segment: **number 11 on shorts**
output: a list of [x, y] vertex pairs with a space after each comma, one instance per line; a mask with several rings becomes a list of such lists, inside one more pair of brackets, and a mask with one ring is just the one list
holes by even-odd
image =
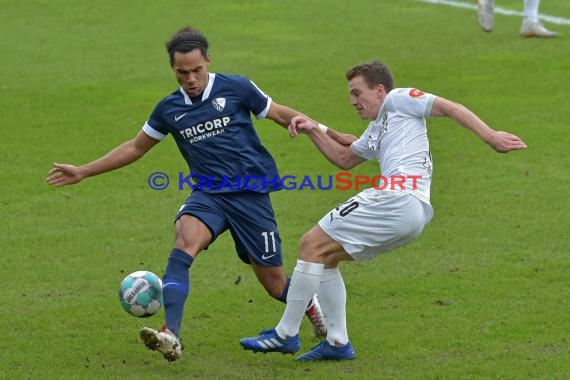
[[[272, 252], [276, 252], [275, 232], [273, 231], [269, 231], [271, 232], [263, 232], [262, 235], [264, 239], [265, 245], [265, 252], [267, 253]], [[272, 251], [269, 250], [270, 246], [270, 239], [271, 241]]]

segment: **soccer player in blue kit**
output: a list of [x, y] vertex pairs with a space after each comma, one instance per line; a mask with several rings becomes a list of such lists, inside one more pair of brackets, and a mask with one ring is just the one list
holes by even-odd
[[[250, 114], [254, 114], [258, 119], [267, 118], [287, 129], [293, 117], [301, 114], [293, 109], [276, 103], [246, 77], [209, 72], [208, 41], [202, 33], [192, 28], [182, 28], [166, 44], [171, 66], [180, 87], [159, 102], [140, 132], [131, 140], [124, 143], [100, 158], [80, 166], [56, 163], [49, 172], [47, 181], [51, 186], [61, 187], [79, 182], [85, 178], [107, 172], [130, 164], [138, 159], [169, 134], [173, 136], [180, 151], [189, 166], [193, 180], [193, 191], [175, 217], [175, 245], [170, 254], [163, 278], [164, 302], [166, 322], [161, 331], [145, 327], [140, 332], [141, 339], [149, 349], [157, 350], [169, 361], [177, 360], [181, 357], [180, 330], [184, 307], [190, 290], [189, 270], [197, 255], [228, 229], [231, 233], [237, 253], [243, 262], [250, 264], [256, 276], [265, 289], [274, 298], [286, 303], [289, 281], [282, 268], [281, 243], [269, 194], [281, 188], [277, 167], [271, 155], [262, 145], [255, 131]], [[316, 296], [308, 304], [306, 312], [317, 335], [326, 335], [325, 321]], [[349, 144], [353, 140], [347, 135], [337, 134], [338, 140]]]

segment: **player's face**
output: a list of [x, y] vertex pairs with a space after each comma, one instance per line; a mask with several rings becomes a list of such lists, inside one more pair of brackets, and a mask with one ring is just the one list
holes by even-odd
[[207, 67], [210, 61], [209, 55], [204, 57], [199, 49], [195, 49], [186, 53], [175, 52], [172, 68], [176, 76], [178, 82], [186, 92], [188, 96], [193, 97], [200, 96], [208, 84], [208, 71]]
[[351, 79], [348, 86], [350, 94], [351, 103], [356, 109], [362, 120], [374, 120], [378, 114], [384, 98], [382, 95], [383, 86], [378, 86], [372, 89], [369, 88], [362, 76], [358, 76]]

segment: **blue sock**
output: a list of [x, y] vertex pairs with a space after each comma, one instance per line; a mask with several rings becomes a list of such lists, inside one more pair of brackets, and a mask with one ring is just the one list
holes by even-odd
[[163, 279], [163, 296], [165, 312], [166, 326], [174, 335], [179, 336], [180, 330], [180, 326], [183, 314], [185, 303], [190, 291], [190, 281], [189, 270], [193, 262], [193, 258], [182, 250], [174, 248], [171, 252]]
[[286, 304], [286, 300], [290, 284], [292, 278], [288, 277], [287, 276], [287, 280], [285, 288], [283, 292], [279, 298], [276, 299], [280, 301]]

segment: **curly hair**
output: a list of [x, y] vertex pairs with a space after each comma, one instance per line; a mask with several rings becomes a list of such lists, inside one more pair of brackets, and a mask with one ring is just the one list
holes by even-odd
[[166, 42], [166, 48], [169, 56], [171, 67], [174, 63], [174, 56], [175, 52], [186, 53], [198, 48], [204, 57], [206, 57], [208, 53], [208, 42], [205, 36], [199, 31], [190, 27], [185, 27], [176, 32], [169, 41]]

